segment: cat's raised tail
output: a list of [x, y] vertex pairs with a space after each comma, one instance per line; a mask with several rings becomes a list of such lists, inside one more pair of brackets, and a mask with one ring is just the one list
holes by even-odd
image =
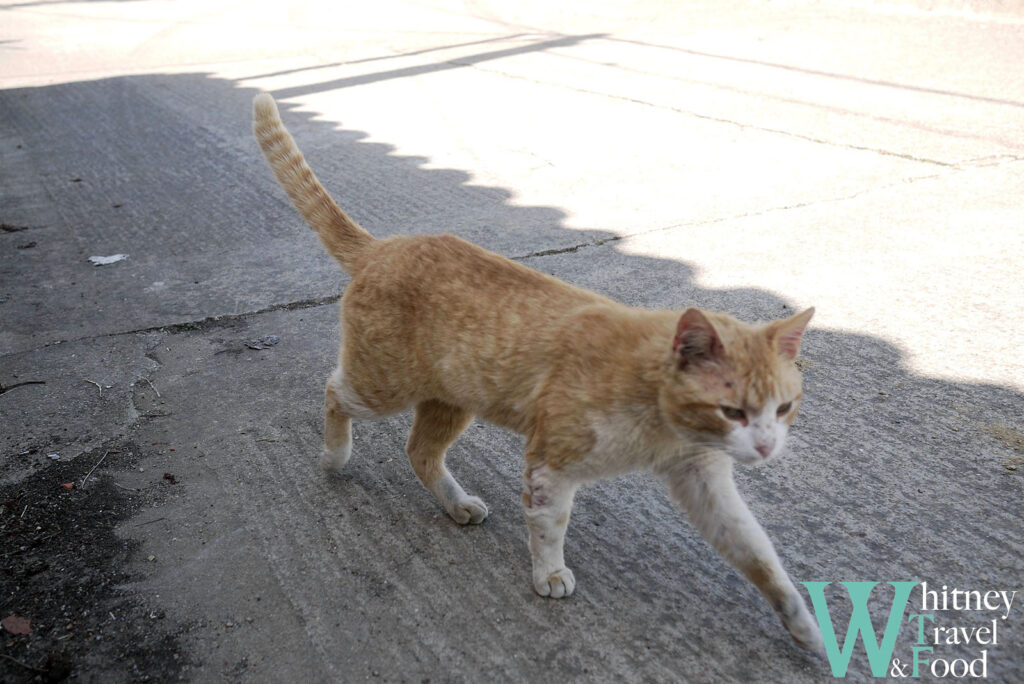
[[329, 254], [338, 260], [344, 270], [353, 275], [361, 265], [361, 255], [375, 239], [340, 209], [316, 177], [281, 120], [275, 101], [268, 93], [261, 93], [253, 100], [253, 131], [263, 153], [280, 184], [305, 220], [318, 234]]

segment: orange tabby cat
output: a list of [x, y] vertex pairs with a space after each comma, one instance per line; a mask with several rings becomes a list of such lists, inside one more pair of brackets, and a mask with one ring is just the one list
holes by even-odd
[[565, 283], [450, 235], [373, 238], [337, 206], [316, 178], [281, 121], [273, 98], [263, 93], [254, 102], [254, 133], [279, 182], [326, 247], [352, 277], [342, 299], [343, 344], [338, 365], [326, 385], [325, 449], [320, 463], [327, 471], [341, 470], [351, 455], [351, 419], [374, 419], [415, 406], [415, 418], [406, 448], [415, 473], [457, 523], [480, 523], [489, 513], [483, 501], [467, 494], [444, 466], [446, 450], [475, 415], [527, 436], [523, 499], [533, 566], [533, 586], [539, 595], [559, 598], [572, 594], [576, 583], [563, 558], [563, 542], [574, 494], [580, 484], [641, 467], [663, 475], [672, 494], [712, 546], [751, 580], [769, 601], [796, 642], [805, 648], [820, 649], [820, 632], [782, 566], [771, 543], [738, 494], [732, 478], [732, 462], [761, 463], [779, 454], [801, 398], [801, 375], [793, 363], [813, 309], [769, 324], [749, 325], [727, 315], [690, 308], [683, 313], [635, 309]]

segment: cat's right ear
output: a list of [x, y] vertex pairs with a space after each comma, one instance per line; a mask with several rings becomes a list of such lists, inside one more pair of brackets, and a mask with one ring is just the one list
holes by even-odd
[[816, 310], [812, 307], [789, 318], [774, 322], [769, 327], [769, 336], [773, 341], [780, 356], [790, 360], [795, 359], [799, 351], [802, 337], [807, 325]]
[[673, 350], [680, 362], [680, 368], [685, 368], [689, 363], [711, 362], [720, 360], [724, 353], [724, 348], [718, 334], [713, 325], [701, 311], [695, 308], [689, 308], [683, 313], [678, 322], [673, 344]]

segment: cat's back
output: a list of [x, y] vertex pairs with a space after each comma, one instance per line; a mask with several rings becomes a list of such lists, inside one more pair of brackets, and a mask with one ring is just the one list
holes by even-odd
[[485, 310], [497, 313], [509, 309], [520, 315], [529, 315], [529, 310], [563, 312], [590, 304], [611, 301], [594, 293], [571, 285], [452, 235], [402, 236], [379, 241], [366, 256], [365, 266], [355, 275], [346, 292], [346, 298], [354, 304], [365, 299], [386, 300], [373, 302], [410, 308], [455, 309], [466, 313]]
[[352, 381], [399, 398], [389, 403], [395, 405], [436, 399], [483, 416], [496, 423], [521, 431], [530, 425], [531, 394], [538, 383], [561, 359], [565, 324], [576, 312], [605, 303], [620, 306], [598, 295], [570, 285], [450, 235], [397, 237], [374, 244], [345, 290], [342, 309], [345, 362]]

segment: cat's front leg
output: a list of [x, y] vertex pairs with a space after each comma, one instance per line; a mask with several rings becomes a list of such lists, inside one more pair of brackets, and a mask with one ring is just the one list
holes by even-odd
[[534, 589], [539, 595], [554, 598], [566, 597], [574, 593], [575, 581], [572, 571], [565, 566], [563, 551], [564, 541], [574, 495], [578, 485], [560, 471], [545, 465], [528, 465], [524, 475], [523, 503], [526, 520], [529, 531], [529, 544], [532, 560], [532, 576]]
[[737, 490], [732, 475], [732, 459], [723, 454], [692, 462], [679, 462], [663, 469], [670, 491], [708, 542], [726, 559], [741, 571], [760, 591], [774, 609], [796, 643], [803, 648], [819, 652], [823, 647], [820, 631], [792, 582], [783, 568], [770, 540], [753, 516]]

